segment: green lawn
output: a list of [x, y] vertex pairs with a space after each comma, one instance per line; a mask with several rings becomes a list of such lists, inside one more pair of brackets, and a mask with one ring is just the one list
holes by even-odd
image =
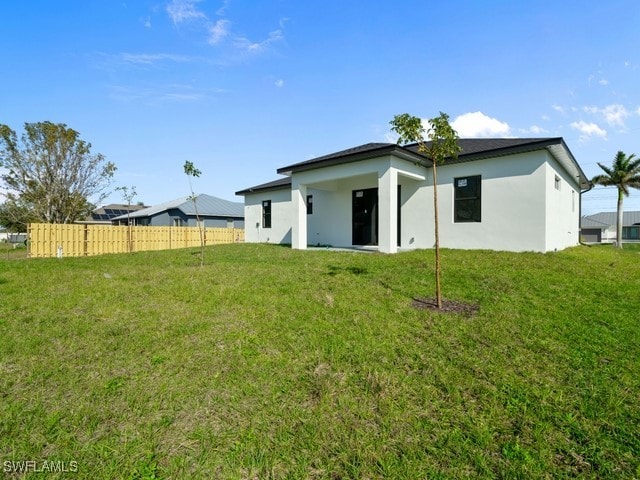
[[[239, 244], [206, 248], [206, 267], [199, 267], [199, 249], [82, 258], [0, 261], [0, 469], [10, 478], [240, 479], [463, 478], [640, 478], [640, 247], [629, 246], [620, 252], [610, 247], [581, 247], [551, 254], [443, 250], [444, 297], [480, 304], [479, 314], [469, 317], [412, 309], [411, 297], [433, 295], [433, 251], [420, 251], [390, 255], [324, 251], [297, 251], [278, 246]], [[26, 465], [30, 471], [24, 477], [14, 471]], [[51, 473], [52, 466], [74, 471]]]

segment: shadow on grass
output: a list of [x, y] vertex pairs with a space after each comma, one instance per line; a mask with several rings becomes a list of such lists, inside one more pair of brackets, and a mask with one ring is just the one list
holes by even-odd
[[360, 275], [368, 273], [368, 269], [356, 266], [343, 266], [329, 265], [327, 275], [334, 276], [340, 273], [347, 273], [355, 275]]

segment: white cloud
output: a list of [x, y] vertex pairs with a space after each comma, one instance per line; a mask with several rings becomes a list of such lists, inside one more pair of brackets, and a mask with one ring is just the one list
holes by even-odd
[[210, 35], [208, 40], [209, 44], [214, 45], [220, 43], [223, 39], [229, 35], [229, 30], [230, 22], [225, 19], [220, 19], [213, 24], [209, 27], [209, 31]]
[[495, 137], [503, 137], [511, 135], [511, 130], [509, 126], [506, 122], [502, 122], [494, 118], [490, 117], [479, 111], [466, 113], [455, 118], [451, 124], [461, 138], [475, 138], [482, 137], [486, 138]]
[[527, 129], [521, 129], [520, 131], [523, 133], [527, 134], [540, 135], [548, 132], [549, 131], [537, 125], [533, 125]]
[[274, 43], [283, 39], [284, 37], [283, 33], [281, 29], [277, 29], [269, 33], [269, 36], [265, 39], [259, 42], [253, 42], [244, 37], [237, 37], [234, 43], [236, 47], [247, 52], [252, 53], [259, 53], [264, 51], [270, 47]]
[[609, 125], [618, 126], [625, 127], [625, 120], [629, 115], [629, 113], [623, 105], [617, 104], [613, 104], [607, 106], [601, 111], [605, 119]]
[[268, 37], [261, 41], [252, 41], [246, 37], [235, 34], [231, 29], [231, 22], [225, 17], [227, 9], [229, 5], [229, 0], [225, 0], [220, 8], [216, 11], [216, 15], [223, 17], [214, 22], [202, 11], [196, 5], [203, 0], [171, 0], [166, 7], [166, 11], [169, 17], [175, 25], [189, 21], [200, 20], [199, 25], [207, 29], [208, 37], [207, 41], [211, 45], [217, 45], [223, 42], [227, 38], [232, 38], [231, 46], [246, 53], [256, 54], [264, 52], [274, 43], [284, 39], [283, 29], [286, 18], [280, 20], [279, 23], [280, 28], [269, 33]]
[[170, 18], [176, 25], [183, 22], [201, 18], [207, 19], [204, 13], [197, 9], [196, 4], [201, 0], [173, 0], [167, 5], [166, 10]]
[[560, 113], [564, 114], [566, 110], [565, 109], [565, 108], [559, 105], [554, 104], [553, 106], [552, 104], [552, 109]]
[[168, 54], [139, 54], [123, 53], [119, 55], [123, 62], [131, 64], [144, 65], [152, 65], [152, 64], [164, 61], [179, 62], [187, 62], [191, 60], [190, 57], [180, 55]]
[[598, 115], [608, 123], [611, 126], [625, 127], [625, 121], [631, 114], [622, 104], [612, 104], [601, 108], [594, 106], [587, 106], [582, 108], [584, 112], [594, 115]]
[[283, 79], [279, 79], [275, 82], [275, 86], [280, 88], [284, 86], [284, 81]]
[[609, 81], [606, 79], [600, 79], [598, 83], [603, 86], [605, 86], [609, 84]]
[[230, 1], [231, 0], [224, 0], [223, 5], [216, 11], [216, 15], [220, 16], [224, 16], [229, 5]]
[[225, 92], [221, 90], [210, 89], [206, 91], [197, 91], [192, 85], [184, 84], [161, 84], [157, 85], [137, 85], [133, 86], [119, 85], [114, 85], [110, 86], [110, 97], [114, 100], [122, 102], [131, 102], [152, 105], [169, 102], [195, 102], [207, 99], [214, 95]]
[[590, 138], [594, 137], [607, 138], [607, 132], [596, 124], [594, 123], [589, 123], [582, 121], [576, 122], [571, 122], [570, 127], [581, 132], [580, 141], [584, 141]]

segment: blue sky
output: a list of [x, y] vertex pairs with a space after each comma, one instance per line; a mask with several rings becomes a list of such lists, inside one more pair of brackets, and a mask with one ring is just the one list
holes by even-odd
[[[204, 0], [70, 1], [58, 2], [33, 1], [5, 2], [0, 19], [0, 45], [3, 57], [0, 75], [0, 121], [20, 132], [24, 122], [50, 121], [67, 123], [118, 167], [113, 186], [136, 186], [139, 200], [151, 205], [189, 194], [188, 181], [181, 169], [185, 160], [191, 160], [203, 173], [194, 183], [194, 190], [241, 202], [233, 192], [277, 178], [276, 168], [371, 141], [393, 141], [388, 123], [395, 114], [407, 112], [427, 119], [446, 111], [462, 137], [495, 136], [523, 137], [562, 136], [589, 178], [600, 172], [595, 162], [610, 163], [618, 150], [640, 154], [640, 4], [637, 0], [581, 1], [468, 1], [412, 0], [382, 1]], [[597, 188], [583, 196], [583, 214], [615, 210], [616, 190]], [[625, 202], [625, 210], [640, 210], [640, 191], [635, 190]], [[119, 203], [123, 198], [115, 192], [107, 199]]]

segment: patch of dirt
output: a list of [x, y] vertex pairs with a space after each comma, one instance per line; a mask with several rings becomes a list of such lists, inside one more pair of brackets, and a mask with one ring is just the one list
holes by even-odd
[[456, 313], [461, 314], [467, 317], [470, 317], [476, 314], [479, 310], [479, 305], [453, 300], [442, 299], [442, 308], [438, 309], [436, 298], [412, 298], [412, 306], [417, 309], [428, 310], [443, 313]]

